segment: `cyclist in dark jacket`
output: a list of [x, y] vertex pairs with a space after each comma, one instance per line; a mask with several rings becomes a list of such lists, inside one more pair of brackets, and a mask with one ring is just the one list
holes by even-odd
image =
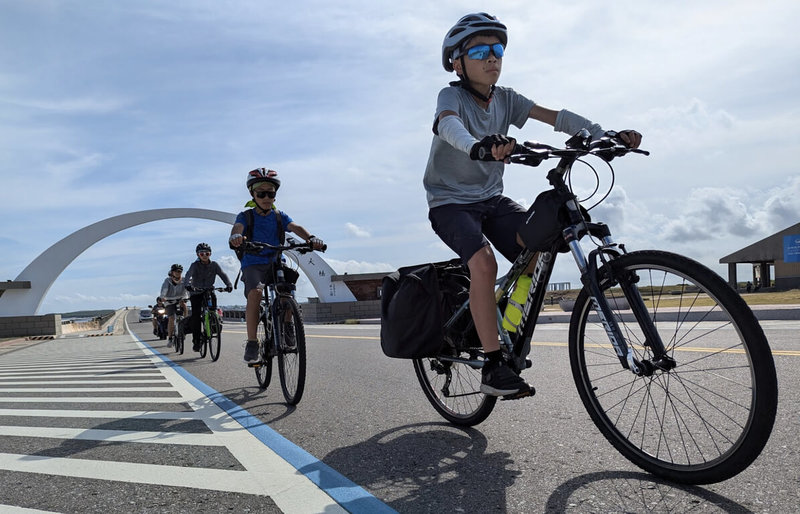
[[[193, 338], [193, 351], [200, 351], [201, 337], [201, 324], [200, 315], [203, 298], [202, 289], [213, 287], [217, 276], [221, 278], [225, 284], [227, 293], [232, 291], [233, 287], [229, 277], [221, 268], [218, 263], [210, 259], [211, 247], [205, 243], [199, 243], [196, 247], [197, 260], [192, 263], [184, 279], [190, 295], [191, 307], [191, 317], [190, 322]], [[215, 292], [211, 291], [213, 309], [216, 309], [217, 303]]]

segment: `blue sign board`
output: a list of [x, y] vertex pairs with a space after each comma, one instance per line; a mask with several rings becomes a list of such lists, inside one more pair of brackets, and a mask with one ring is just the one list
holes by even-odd
[[800, 235], [789, 235], [783, 237], [784, 249], [784, 262], [800, 262]]

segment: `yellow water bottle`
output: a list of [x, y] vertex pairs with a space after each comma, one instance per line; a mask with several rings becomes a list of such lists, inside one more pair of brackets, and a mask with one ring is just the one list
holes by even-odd
[[505, 310], [502, 324], [503, 328], [510, 332], [516, 332], [522, 317], [525, 302], [531, 285], [532, 279], [531, 275], [523, 274], [517, 281], [513, 291], [509, 298], [508, 303]]

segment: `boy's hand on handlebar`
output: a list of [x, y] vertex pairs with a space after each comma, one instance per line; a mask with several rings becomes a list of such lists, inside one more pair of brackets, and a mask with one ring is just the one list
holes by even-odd
[[310, 236], [307, 242], [312, 246], [314, 250], [322, 250], [324, 251], [327, 247], [322, 240], [313, 235], [311, 236]]
[[470, 157], [472, 160], [509, 162], [508, 158], [514, 151], [516, 144], [516, 140], [501, 134], [493, 134], [485, 137], [480, 141], [472, 146], [470, 153]]
[[617, 137], [627, 146], [630, 148], [637, 148], [641, 145], [642, 136], [638, 131], [628, 129], [617, 133]]

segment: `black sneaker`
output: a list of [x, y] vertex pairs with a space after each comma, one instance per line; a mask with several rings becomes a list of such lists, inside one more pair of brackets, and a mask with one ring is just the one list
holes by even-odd
[[202, 344], [197, 343], [193, 341], [193, 351], [198, 352], [200, 352], [202, 348]]
[[256, 363], [260, 361], [259, 350], [259, 346], [257, 341], [253, 341], [247, 340], [245, 347], [245, 351], [243, 359], [245, 363]]
[[480, 389], [481, 392], [492, 396], [500, 396], [515, 395], [521, 393], [525, 393], [531, 390], [530, 386], [504, 362], [496, 363], [486, 362], [482, 369], [482, 381]]

